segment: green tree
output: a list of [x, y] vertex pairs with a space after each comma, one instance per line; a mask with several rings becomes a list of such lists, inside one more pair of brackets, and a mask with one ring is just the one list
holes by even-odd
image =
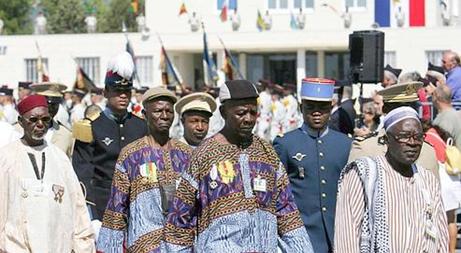
[[45, 15], [47, 19], [47, 25], [48, 33], [82, 33], [86, 31], [85, 17], [85, 11], [83, 2], [80, 0], [42, 0], [41, 3]]
[[143, 12], [144, 6], [144, 0], [139, 0], [139, 4], [137, 13], [134, 13], [132, 7], [132, 0], [111, 0], [109, 4], [109, 8], [105, 14], [104, 21], [108, 25], [104, 28], [103, 32], [122, 32], [122, 23], [124, 22], [129, 32], [133, 32], [137, 30], [136, 15]]
[[33, 30], [32, 21], [30, 17], [30, 13], [32, 4], [32, 0], [0, 0], [0, 19], [3, 19], [4, 24], [3, 34], [30, 34]]

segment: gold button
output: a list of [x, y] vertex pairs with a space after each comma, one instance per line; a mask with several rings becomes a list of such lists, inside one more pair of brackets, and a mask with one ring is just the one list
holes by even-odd
[[321, 144], [322, 144], [322, 140], [318, 140], [318, 143]]
[[326, 193], [323, 193], [321, 194], [322, 198], [326, 198]]
[[326, 184], [326, 180], [322, 179], [321, 182], [321, 184]]
[[319, 154], [320, 157], [323, 157], [324, 155], [321, 151]]
[[320, 166], [320, 168], [322, 171], [326, 169], [325, 168], [324, 166]]
[[322, 211], [325, 212], [327, 211], [327, 208], [326, 207], [322, 207]]

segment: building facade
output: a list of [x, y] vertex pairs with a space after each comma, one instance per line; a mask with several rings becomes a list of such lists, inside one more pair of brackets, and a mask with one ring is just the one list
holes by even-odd
[[[306, 75], [342, 79], [346, 77], [349, 67], [348, 36], [355, 30], [371, 30], [380, 11], [374, 2], [387, 1], [390, 5], [390, 27], [377, 27], [385, 33], [385, 62], [408, 71], [425, 72], [428, 60], [439, 66], [442, 51], [450, 49], [461, 53], [461, 37], [456, 35], [461, 31], [458, 20], [460, 4], [458, 0], [399, 0], [258, 0], [254, 1], [232, 0], [146, 0], [145, 23], [150, 32], [109, 34], [96, 34], [14, 35], [10, 36], [0, 35], [0, 84], [7, 84], [11, 87], [16, 87], [18, 81], [39, 81], [39, 74], [37, 70], [38, 56], [41, 55], [41, 62], [45, 66], [51, 81], [58, 81], [72, 87], [76, 77], [76, 69], [79, 64], [98, 86], [103, 86], [106, 67], [110, 58], [124, 50], [128, 39], [134, 50], [138, 76], [137, 85], [154, 86], [163, 83], [159, 66], [161, 57], [161, 39], [170, 58], [184, 83], [196, 88], [204, 84], [202, 57], [203, 49], [203, 26], [207, 34], [209, 50], [213, 52], [219, 75], [218, 85], [224, 82], [225, 74], [221, 70], [224, 60], [224, 44], [232, 53], [243, 76], [249, 80], [269, 79], [278, 83], [299, 83]], [[411, 13], [407, 7], [415, 2], [423, 12], [424, 26], [411, 27]], [[227, 21], [221, 21], [222, 7], [227, 8]], [[180, 6], [184, 3], [188, 12], [179, 16]], [[260, 29], [262, 24], [266, 27], [270, 22], [270, 29]], [[393, 6], [397, 1], [402, 6]], [[258, 12], [261, 17], [258, 23]]]

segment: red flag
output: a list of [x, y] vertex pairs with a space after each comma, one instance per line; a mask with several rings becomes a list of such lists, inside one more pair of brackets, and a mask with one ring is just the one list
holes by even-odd
[[179, 14], [177, 15], [181, 16], [183, 14], [187, 13], [187, 10], [184, 2], [183, 2], [180, 7]]
[[227, 6], [226, 1], [223, 1], [222, 10], [221, 8], [220, 18], [222, 22], [228, 21], [227, 20]]
[[423, 0], [410, 0], [409, 3], [409, 23], [411, 27], [424, 26], [425, 26], [425, 1]]

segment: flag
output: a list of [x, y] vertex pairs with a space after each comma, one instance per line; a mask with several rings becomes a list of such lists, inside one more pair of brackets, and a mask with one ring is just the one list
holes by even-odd
[[162, 83], [165, 85], [173, 84], [177, 85], [181, 85], [182, 82], [180, 77], [175, 69], [174, 65], [172, 63], [169, 58], [167, 53], [163, 45], [162, 45], [161, 49], [160, 62], [160, 67], [162, 75]]
[[220, 16], [221, 21], [223, 22], [227, 21], [227, 5], [225, 0], [224, 0], [222, 6]]
[[35, 41], [36, 46], [38, 53], [37, 62], [36, 66], [38, 75], [38, 81], [44, 82], [48, 82], [49, 81], [49, 77], [48, 73], [47, 68], [42, 59], [41, 52], [37, 41]]
[[294, 12], [291, 12], [290, 19], [290, 25], [291, 29], [295, 30], [299, 28], [298, 27], [295, 16], [293, 13]]
[[412, 27], [425, 26], [425, 0], [409, 0], [405, 1], [397, 0], [375, 0], [375, 8], [374, 12], [375, 16], [375, 22], [381, 27], [399, 27], [398, 23], [402, 23], [404, 27]]
[[203, 40], [204, 46], [203, 55], [204, 75], [204, 79], [207, 85], [214, 84], [219, 78], [217, 74], [216, 67], [212, 57], [210, 55], [208, 48], [206, 32], [204, 32], [203, 35]]
[[259, 10], [257, 12], [257, 27], [259, 31], [262, 31], [266, 29], [265, 23]]
[[130, 11], [135, 14], [139, 13], [138, 12], [139, 6], [139, 1], [137, 0], [132, 0], [131, 3], [130, 7]]
[[425, 26], [425, 1], [423, 0], [410, 0], [409, 3], [409, 25], [412, 27], [421, 26]]
[[96, 88], [96, 85], [94, 83], [88, 76], [80, 66], [77, 66], [77, 73], [76, 80], [74, 84], [73, 90], [78, 89], [86, 92], [87, 93], [91, 91], [91, 89], [92, 89]]
[[131, 55], [134, 65], [134, 70], [133, 74], [139, 85], [141, 83], [139, 77], [137, 73], [136, 63], [136, 59], [134, 51], [132, 46], [127, 36], [126, 38], [127, 42], [126, 43], [126, 51]]
[[226, 47], [223, 42], [221, 38], [219, 38], [220, 41], [224, 48], [225, 57], [224, 58], [222, 70], [226, 75], [226, 79], [228, 80], [232, 80], [234, 79], [234, 75], [237, 74], [238, 79], [244, 79], [242, 74], [241, 73], [238, 65], [231, 53]]
[[187, 13], [187, 11], [185, 3], [183, 2], [180, 7], [179, 12], [179, 14], [177, 15], [181, 16], [183, 14]]

